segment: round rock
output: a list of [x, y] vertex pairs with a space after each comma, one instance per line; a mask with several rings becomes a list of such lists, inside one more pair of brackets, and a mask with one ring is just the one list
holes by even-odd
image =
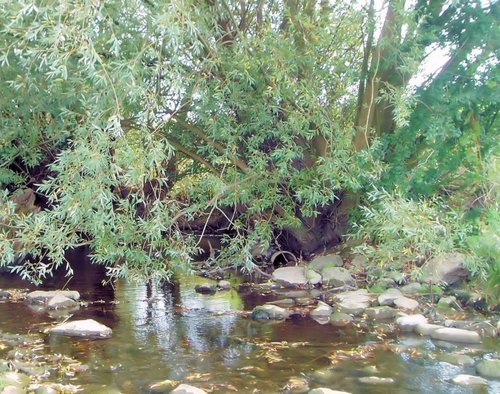
[[112, 329], [92, 319], [88, 319], [86, 320], [79, 320], [63, 323], [56, 326], [50, 329], [50, 333], [70, 336], [85, 337], [108, 338], [112, 336]]
[[203, 390], [193, 386], [185, 384], [182, 384], [178, 386], [178, 387], [171, 391], [171, 394], [207, 394], [207, 392]]
[[452, 380], [452, 382], [459, 385], [468, 387], [471, 386], [479, 386], [488, 385], [488, 381], [486, 379], [476, 376], [464, 374], [462, 374], [455, 376]]
[[476, 370], [478, 374], [482, 376], [487, 378], [500, 379], [500, 360], [496, 359], [491, 359], [493, 360], [483, 360], [479, 362], [476, 366]]
[[414, 331], [415, 328], [420, 324], [427, 323], [427, 319], [422, 315], [418, 314], [414, 315], [412, 315], [402, 316], [396, 319], [396, 323], [400, 330], [406, 332]]

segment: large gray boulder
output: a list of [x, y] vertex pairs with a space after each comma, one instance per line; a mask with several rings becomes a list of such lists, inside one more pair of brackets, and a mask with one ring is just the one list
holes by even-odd
[[272, 279], [277, 283], [285, 287], [299, 287], [304, 286], [308, 283], [308, 279], [306, 276], [307, 268], [303, 266], [294, 266], [290, 267], [282, 267], [275, 270], [272, 275]]
[[444, 341], [464, 343], [469, 343], [473, 344], [481, 342], [481, 338], [477, 332], [471, 331], [455, 328], [448, 328], [445, 327], [435, 330], [430, 333], [431, 338]]
[[422, 266], [422, 272], [424, 273], [423, 282], [437, 284], [443, 283], [450, 285], [461, 281], [465, 279], [469, 276], [469, 272], [465, 267], [465, 263], [466, 257], [460, 253], [450, 253], [442, 256], [434, 257]]
[[352, 277], [348, 270], [340, 267], [335, 267], [333, 268], [324, 268], [322, 271], [323, 285], [330, 287], [340, 287], [344, 286], [355, 287], [356, 285], [355, 279]]
[[309, 264], [309, 268], [314, 270], [320, 272], [325, 268], [342, 267], [344, 265], [341, 255], [331, 254], [330, 255], [318, 256], [313, 259]]
[[105, 338], [109, 338], [112, 334], [112, 329], [96, 321], [91, 319], [86, 320], [77, 320], [60, 324], [50, 329], [50, 333], [63, 335], [70, 336], [82, 337]]

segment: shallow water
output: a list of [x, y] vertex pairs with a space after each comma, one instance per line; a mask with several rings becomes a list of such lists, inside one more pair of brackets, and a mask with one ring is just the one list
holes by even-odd
[[[474, 367], [465, 367], [437, 361], [440, 354], [451, 352], [438, 348], [431, 340], [413, 336], [383, 336], [371, 329], [339, 329], [328, 324], [322, 325], [310, 319], [298, 319], [282, 322], [256, 322], [240, 313], [271, 297], [250, 292], [243, 295], [233, 290], [212, 295], [201, 295], [194, 292], [195, 278], [182, 279], [179, 286], [118, 282], [114, 289], [74, 282], [71, 288], [81, 290], [83, 300], [104, 300], [77, 311], [71, 319], [92, 318], [113, 328], [113, 338], [105, 340], [78, 339], [44, 334], [44, 353], [68, 355], [89, 366], [89, 370], [73, 377], [49, 376], [49, 381], [81, 385], [84, 393], [111, 392], [115, 389], [126, 394], [151, 392], [150, 385], [167, 379], [187, 383], [218, 393], [242, 392], [279, 393], [291, 377], [302, 377], [308, 381], [310, 388], [325, 387], [357, 393], [500, 393], [500, 382], [491, 380], [488, 389], [462, 388], [446, 381], [459, 373], [475, 374]], [[0, 302], [0, 331], [14, 333], [42, 332], [53, 320], [44, 312], [39, 312], [22, 303]], [[491, 357], [500, 350], [498, 340], [487, 340], [484, 344], [473, 346], [456, 346], [455, 352], [466, 353], [477, 359]], [[387, 385], [370, 385], [359, 382], [358, 377], [373, 376], [394, 378], [394, 383]], [[14, 280], [3, 277], [0, 281], [0, 288], [23, 286]], [[0, 350], [0, 359], [5, 357]]]

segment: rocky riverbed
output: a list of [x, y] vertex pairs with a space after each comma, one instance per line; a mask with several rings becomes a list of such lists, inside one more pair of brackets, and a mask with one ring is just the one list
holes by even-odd
[[500, 388], [500, 354], [498, 314], [477, 310], [480, 300], [472, 293], [466, 297], [460, 287], [438, 292], [426, 281], [410, 281], [403, 277], [383, 278], [370, 285], [358, 277], [356, 271], [363, 263], [344, 265], [340, 256], [323, 256], [310, 264], [279, 268], [274, 271], [272, 280], [259, 284], [246, 284], [237, 279], [214, 281], [203, 278], [182, 278], [178, 285], [117, 283], [114, 298], [90, 299], [76, 291], [31, 291], [5, 286], [8, 282], [0, 283], [0, 393], [149, 393], [247, 392], [252, 393], [367, 393], [398, 392], [469, 393], [498, 392]]

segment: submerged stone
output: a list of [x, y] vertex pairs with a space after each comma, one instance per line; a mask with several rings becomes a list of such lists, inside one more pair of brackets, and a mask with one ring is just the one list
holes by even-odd
[[25, 394], [26, 392], [25, 390], [19, 387], [10, 385], [9, 386], [5, 386], [1, 392], [0, 393], [3, 394]]
[[290, 316], [290, 312], [285, 309], [275, 305], [266, 304], [266, 305], [257, 306], [253, 310], [251, 315], [253, 320], [282, 320], [286, 319]]
[[488, 381], [486, 379], [476, 376], [464, 374], [460, 374], [460, 375], [455, 376], [451, 381], [456, 384], [467, 387], [470, 386], [479, 386], [488, 385]]
[[394, 383], [394, 379], [390, 378], [385, 378], [373, 376], [370, 376], [366, 377], [362, 377], [357, 379], [362, 383], [366, 384], [381, 385], [385, 385]]
[[482, 376], [487, 378], [500, 379], [500, 360], [498, 359], [493, 359], [491, 360], [483, 360], [478, 363], [476, 367], [476, 370], [478, 374]]
[[333, 390], [328, 388], [316, 388], [314, 389], [309, 391], [308, 394], [350, 394], [349, 392]]
[[149, 386], [149, 390], [154, 393], [165, 393], [163, 392], [171, 391], [174, 387], [178, 385], [179, 383], [178, 381], [170, 380], [165, 380], [163, 381], [157, 382]]
[[96, 321], [91, 319], [85, 320], [79, 320], [63, 323], [56, 326], [49, 330], [51, 333], [70, 336], [85, 337], [110, 338], [112, 334], [112, 329]]
[[1, 375], [2, 383], [6, 386], [12, 386], [20, 388], [25, 388], [29, 385], [30, 381], [30, 378], [26, 375], [21, 373], [15, 372], [7, 372]]
[[305, 394], [309, 392], [309, 385], [308, 381], [304, 378], [300, 377], [291, 377], [288, 381], [286, 385], [282, 388], [281, 393], [286, 394]]
[[473, 358], [469, 356], [464, 354], [459, 354], [454, 353], [450, 354], [442, 354], [438, 355], [437, 359], [441, 361], [446, 362], [453, 365], [466, 366], [472, 366], [475, 362]]
[[65, 291], [61, 290], [53, 291], [42, 291], [39, 290], [28, 293], [26, 297], [26, 301], [31, 304], [36, 304], [45, 303], [49, 300], [58, 295], [64, 296], [74, 301], [78, 301], [80, 299], [80, 295], [78, 291]]
[[171, 391], [171, 394], [207, 394], [207, 392], [203, 390], [193, 386], [185, 384], [182, 384], [178, 386], [178, 387]]
[[57, 294], [48, 301], [47, 305], [49, 309], [61, 309], [72, 308], [76, 306], [77, 304], [73, 299], [69, 298], [62, 294]]

